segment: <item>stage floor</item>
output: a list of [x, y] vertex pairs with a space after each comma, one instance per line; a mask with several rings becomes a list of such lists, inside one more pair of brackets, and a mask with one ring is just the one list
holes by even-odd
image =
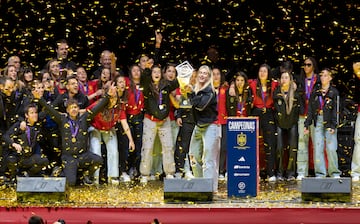
[[261, 182], [258, 197], [234, 198], [227, 198], [227, 182], [219, 182], [219, 192], [215, 194], [212, 202], [206, 203], [164, 203], [163, 181], [152, 181], [145, 185], [137, 183], [114, 185], [84, 186], [74, 187], [67, 189], [69, 197], [67, 202], [35, 202], [17, 203], [16, 188], [5, 188], [0, 191], [0, 223], [27, 223], [28, 218], [33, 214], [41, 215], [48, 223], [52, 223], [59, 218], [63, 218], [69, 223], [150, 223], [157, 218], [162, 224], [169, 223], [255, 223], [360, 223], [354, 217], [360, 213], [360, 183], [352, 184], [352, 201], [347, 203], [333, 202], [302, 202], [301, 197], [301, 182], [285, 182], [273, 183]]
[[221, 207], [221, 208], [228, 207], [261, 208], [284, 207], [290, 208], [305, 207], [360, 207], [360, 182], [356, 182], [352, 184], [352, 201], [344, 203], [334, 202], [303, 202], [301, 199], [301, 182], [280, 182], [270, 183], [263, 181], [260, 182], [260, 189], [257, 197], [236, 198], [227, 196], [227, 185], [225, 181], [219, 182], [219, 191], [213, 195], [213, 202], [205, 203], [196, 203], [192, 202], [182, 203], [164, 203], [163, 181], [150, 181], [145, 185], [136, 182], [132, 182], [128, 184], [122, 183], [118, 185], [100, 185], [71, 187], [67, 189], [68, 200], [64, 202], [35, 202], [17, 203], [16, 188], [3, 188], [0, 192], [0, 206], [5, 207], [20, 207], [25, 206], [54, 207], [143, 207], [210, 207], [214, 208]]

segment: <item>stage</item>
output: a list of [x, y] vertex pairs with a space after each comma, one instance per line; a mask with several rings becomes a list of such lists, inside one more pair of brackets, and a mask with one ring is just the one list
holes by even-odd
[[41, 215], [48, 223], [52, 223], [58, 219], [63, 219], [68, 223], [151, 223], [156, 219], [161, 223], [360, 223], [356, 218], [359, 211], [360, 193], [360, 182], [352, 185], [352, 201], [347, 203], [333, 202], [302, 202], [301, 197], [301, 184], [296, 182], [282, 182], [270, 184], [264, 181], [260, 183], [260, 191], [257, 197], [237, 198], [227, 198], [226, 182], [220, 182], [219, 192], [215, 193], [212, 202], [204, 203], [164, 203], [163, 181], [153, 181], [145, 185], [136, 183], [115, 185], [85, 186], [76, 187], [66, 189], [69, 196], [66, 202], [55, 202], [41, 204], [36, 202], [17, 203], [16, 188], [5, 188], [1, 190], [0, 206], [0, 223], [27, 223], [28, 218], [33, 214]]

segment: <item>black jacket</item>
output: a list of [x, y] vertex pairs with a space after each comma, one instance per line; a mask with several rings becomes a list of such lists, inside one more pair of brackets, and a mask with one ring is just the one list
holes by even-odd
[[198, 126], [208, 125], [212, 123], [217, 120], [218, 113], [217, 108], [217, 104], [216, 93], [212, 91], [210, 84], [209, 86], [208, 86], [204, 89], [200, 91], [196, 94], [192, 93], [190, 97], [193, 108], [195, 121]]
[[79, 116], [75, 122], [79, 127], [78, 133], [77, 133], [75, 142], [72, 141], [72, 136], [70, 124], [71, 120], [67, 114], [65, 115], [59, 112], [49, 105], [46, 102], [42, 97], [39, 101], [40, 105], [46, 108], [46, 109], [54, 120], [56, 121], [59, 126], [61, 134], [62, 150], [62, 155], [70, 155], [75, 157], [84, 152], [88, 151], [88, 130], [90, 123], [94, 116], [98, 113], [108, 104], [109, 100], [109, 96], [105, 93], [105, 97], [101, 99], [99, 103], [95, 107], [90, 110], [88, 110], [83, 114]]
[[[330, 85], [329, 89], [324, 98], [323, 114], [324, 122], [324, 127], [327, 128], [336, 129], [337, 127], [337, 113], [338, 99], [339, 95], [338, 91], [335, 87], [331, 86]], [[311, 95], [309, 102], [309, 106], [308, 113], [304, 124], [307, 129], [314, 121], [314, 126], [316, 126], [316, 122], [320, 109], [320, 105], [321, 87], [319, 84], [314, 90]]]
[[292, 108], [290, 114], [287, 114], [285, 100], [281, 92], [281, 88], [279, 85], [275, 90], [273, 94], [274, 106], [274, 111], [276, 122], [278, 127], [288, 129], [292, 127], [298, 123], [300, 110], [300, 97], [298, 92], [296, 90], [294, 93], [293, 107]]
[[[229, 88], [226, 92], [226, 109], [229, 117], [230, 116], [237, 116], [238, 105], [238, 101], [236, 98], [236, 96], [230, 96], [229, 93]], [[252, 97], [252, 93], [250, 88], [246, 88], [243, 92], [247, 94], [247, 99], [245, 99], [245, 107], [246, 115], [249, 116], [251, 112]]]
[[[20, 129], [20, 121], [18, 121], [5, 133], [4, 138], [5, 142], [10, 146], [14, 143], [20, 144], [22, 146], [23, 150], [21, 155], [25, 157], [29, 157], [33, 155], [36, 151], [40, 150], [40, 146], [39, 143], [42, 139], [43, 138], [41, 134], [39, 134], [39, 124], [34, 124], [36, 125], [32, 126], [27, 125], [28, 130], [24, 131]], [[29, 134], [30, 140], [29, 142], [28, 135]]]
[[[297, 75], [299, 76], [295, 76], [294, 78], [297, 85], [297, 90], [300, 97], [300, 115], [303, 115], [305, 112], [306, 94], [306, 86], [305, 81], [306, 77], [303, 75]], [[320, 78], [319, 76], [315, 74], [316, 79], [313, 88], [320, 84]]]
[[145, 113], [150, 115], [157, 119], [162, 120], [166, 118], [169, 114], [170, 106], [170, 101], [169, 94], [174, 90], [180, 86], [177, 80], [169, 81], [161, 80], [159, 86], [159, 91], [162, 95], [162, 106], [159, 105], [159, 97], [153, 94], [151, 90], [152, 80], [151, 73], [150, 69], [146, 69], [141, 76], [140, 84], [143, 89]]

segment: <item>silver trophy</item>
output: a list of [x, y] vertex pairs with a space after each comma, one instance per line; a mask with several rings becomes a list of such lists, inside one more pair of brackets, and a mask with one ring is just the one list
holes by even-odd
[[181, 92], [182, 93], [181, 96], [180, 108], [190, 108], [192, 107], [186, 93], [185, 88], [190, 84], [190, 80], [194, 69], [193, 68], [188, 61], [184, 61], [184, 62], [176, 66], [177, 73], [177, 77], [179, 84]]

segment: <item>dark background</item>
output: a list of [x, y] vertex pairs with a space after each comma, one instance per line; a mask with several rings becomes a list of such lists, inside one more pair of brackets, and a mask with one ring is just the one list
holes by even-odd
[[1, 1], [0, 10], [0, 42], [1, 56], [0, 67], [5, 67], [8, 57], [12, 55], [19, 55], [23, 63], [33, 66], [37, 72], [43, 67], [48, 59], [55, 57], [55, 41], [64, 38], [68, 40], [70, 47], [70, 58], [77, 63], [86, 67], [90, 71], [98, 64], [101, 51], [107, 49], [114, 51], [118, 59], [116, 64], [126, 70], [127, 66], [135, 62], [137, 56], [141, 53], [151, 53], [154, 48], [154, 31], [158, 29], [162, 32], [164, 38], [162, 46], [163, 61], [179, 63], [189, 59], [195, 66], [210, 45], [216, 45], [223, 59], [248, 73], [250, 77], [255, 75], [259, 65], [265, 62], [276, 68], [285, 58], [294, 61], [295, 73], [300, 71], [301, 62], [308, 56], [313, 56], [318, 60], [320, 67], [331, 67], [337, 70], [339, 74], [347, 74], [351, 69], [350, 58], [355, 52], [359, 53], [360, 7], [359, 1], [351, 0], [277, 0], [237, 0], [233, 1], [211, 0], [182, 1], [176, 0], [122, 1], [83, 1], [15, 0], [13, 1]]

